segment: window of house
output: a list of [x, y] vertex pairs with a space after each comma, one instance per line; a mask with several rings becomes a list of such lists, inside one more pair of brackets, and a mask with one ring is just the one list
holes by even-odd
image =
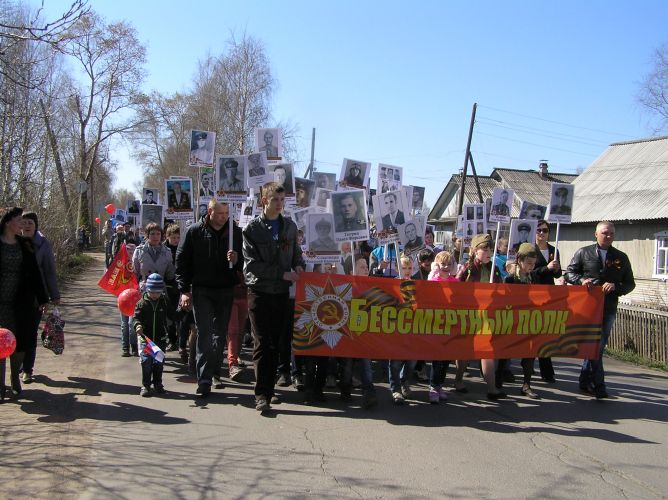
[[654, 277], [668, 279], [668, 230], [655, 234], [656, 241]]

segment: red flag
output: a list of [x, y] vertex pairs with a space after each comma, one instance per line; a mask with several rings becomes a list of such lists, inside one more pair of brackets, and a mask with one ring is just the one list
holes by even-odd
[[127, 251], [126, 245], [124, 242], [119, 251], [112, 261], [106, 272], [98, 283], [101, 288], [117, 296], [126, 289], [133, 288], [138, 288], [138, 283], [137, 278], [132, 269], [132, 263], [129, 258]]

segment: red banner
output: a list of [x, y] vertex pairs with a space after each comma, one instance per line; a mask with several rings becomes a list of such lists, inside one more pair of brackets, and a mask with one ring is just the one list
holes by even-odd
[[303, 273], [297, 285], [293, 346], [297, 354], [377, 359], [418, 360], [487, 359], [560, 356], [564, 357], [597, 358], [604, 298], [600, 286], [589, 290], [581, 286], [516, 285], [497, 284], [419, 281], [309, 273]]
[[123, 243], [117, 254], [114, 258], [103, 276], [98, 283], [101, 288], [117, 296], [126, 289], [133, 288], [138, 288], [138, 280], [132, 269], [132, 263], [129, 259], [125, 243]]

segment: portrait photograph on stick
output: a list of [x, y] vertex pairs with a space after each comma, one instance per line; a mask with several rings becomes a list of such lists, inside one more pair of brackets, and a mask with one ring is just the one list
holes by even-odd
[[368, 187], [368, 175], [370, 170], [371, 164], [366, 162], [344, 158], [340, 177], [342, 185], [353, 188], [364, 188]]
[[519, 248], [522, 243], [526, 243], [535, 244], [536, 229], [538, 221], [533, 219], [512, 219], [511, 222], [508, 249], [507, 253], [508, 257], [508, 260], [515, 260]]
[[266, 158], [271, 160], [280, 159], [282, 156], [282, 131], [278, 128], [258, 128], [255, 135], [256, 143], [256, 152], [266, 153]]
[[514, 191], [510, 189], [502, 188], [494, 188], [492, 196], [491, 207], [491, 212], [489, 218], [491, 222], [509, 223], [511, 214]]
[[142, 204], [159, 204], [160, 200], [159, 199], [159, 190], [155, 188], [143, 188], [142, 199]]
[[525, 200], [522, 203], [520, 210], [519, 217], [517, 218], [524, 219], [530, 219], [541, 220], [545, 218], [547, 207], [533, 202]]
[[213, 167], [216, 133], [209, 131], [191, 130], [191, 142], [189, 160], [189, 166], [194, 167]]
[[142, 204], [140, 210], [140, 224], [143, 229], [150, 223], [155, 223], [163, 227], [164, 209], [163, 205], [146, 204]]
[[574, 196], [574, 185], [561, 183], [552, 183], [551, 188], [551, 197], [546, 216], [546, 220], [550, 222], [557, 222], [570, 224], [572, 213], [572, 207]]
[[335, 238], [337, 242], [346, 241], [355, 241], [368, 239], [369, 235], [369, 230], [366, 209], [366, 192], [363, 190], [352, 189], [344, 191], [336, 191], [331, 193], [331, 202], [334, 216], [335, 228]]
[[165, 190], [167, 197], [167, 213], [170, 218], [182, 220], [194, 217], [193, 216], [192, 191], [192, 181], [188, 178], [170, 178], [165, 181]]

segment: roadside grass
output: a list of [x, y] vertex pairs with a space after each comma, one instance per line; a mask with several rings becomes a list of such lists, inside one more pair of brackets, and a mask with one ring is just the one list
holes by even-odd
[[661, 370], [662, 371], [668, 372], [668, 363], [659, 362], [646, 359], [633, 352], [616, 350], [606, 347], [605, 354], [615, 359], [626, 362], [638, 365]]

